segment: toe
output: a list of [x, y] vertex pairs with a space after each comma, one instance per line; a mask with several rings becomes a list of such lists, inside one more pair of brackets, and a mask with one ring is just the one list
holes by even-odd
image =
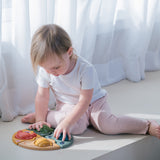
[[24, 118], [22, 118], [21, 121], [23, 123], [25, 123], [26, 119]]

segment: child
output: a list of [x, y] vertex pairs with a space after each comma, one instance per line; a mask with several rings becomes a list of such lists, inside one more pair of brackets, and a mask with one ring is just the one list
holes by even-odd
[[[87, 128], [91, 123], [96, 129], [105, 134], [118, 134], [122, 133], [139, 134], [149, 134], [160, 138], [160, 125], [153, 121], [143, 120], [129, 117], [125, 116], [117, 117], [111, 113], [110, 109], [107, 103], [107, 94], [105, 90], [101, 88], [98, 79], [95, 69], [92, 64], [88, 62], [81, 57], [76, 55], [73, 50], [71, 41], [67, 33], [60, 27], [56, 25], [52, 24], [50, 25], [45, 25], [38, 29], [34, 35], [32, 40], [31, 49], [31, 59], [34, 71], [37, 75], [36, 79], [38, 84], [38, 89], [35, 100], [35, 113], [29, 114], [22, 118], [22, 123], [32, 123], [29, 127], [30, 129], [33, 128], [38, 130], [45, 124], [51, 127], [51, 126], [55, 128], [54, 135], [57, 139], [62, 132], [63, 134], [63, 140], [65, 140], [67, 134], [70, 140], [72, 134], [82, 134]], [[56, 101], [56, 110], [48, 110], [49, 94], [50, 87], [55, 95]], [[38, 73], [36, 72], [38, 67]]]

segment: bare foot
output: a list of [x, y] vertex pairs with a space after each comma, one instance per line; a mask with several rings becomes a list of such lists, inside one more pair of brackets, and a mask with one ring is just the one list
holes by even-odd
[[35, 123], [35, 113], [30, 113], [28, 114], [21, 119], [21, 122], [24, 123]]
[[160, 139], [160, 126], [157, 122], [153, 121], [150, 121], [150, 124], [148, 132], [149, 134], [156, 137]]

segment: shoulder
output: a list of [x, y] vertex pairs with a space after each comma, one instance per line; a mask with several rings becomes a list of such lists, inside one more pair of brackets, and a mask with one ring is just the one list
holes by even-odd
[[86, 72], [91, 72], [95, 71], [95, 67], [92, 65], [94, 64], [92, 64], [82, 57], [79, 56], [78, 58], [79, 64], [79, 69], [80, 69], [82, 74]]
[[98, 78], [96, 70], [93, 64], [89, 63], [88, 61], [83, 58], [80, 57], [80, 63], [79, 61], [81, 68], [80, 66], [81, 74], [80, 80], [81, 88], [82, 90], [91, 89], [95, 88], [95, 87], [99, 82], [98, 83]]
[[95, 68], [94, 65], [89, 62], [82, 57], [77, 57], [79, 58], [78, 62], [79, 60], [79, 64], [78, 67], [79, 65], [78, 69], [80, 73], [80, 77], [82, 77], [79, 79], [88, 79], [86, 80], [92, 79], [97, 77], [97, 73]]

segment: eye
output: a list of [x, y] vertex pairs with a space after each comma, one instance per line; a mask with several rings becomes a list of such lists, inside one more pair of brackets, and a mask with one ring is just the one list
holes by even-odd
[[58, 67], [53, 67], [52, 70], [56, 70], [60, 68], [60, 66], [56, 66]]
[[61, 67], [56, 67], [53, 69], [57, 69], [56, 70], [60, 68]]

